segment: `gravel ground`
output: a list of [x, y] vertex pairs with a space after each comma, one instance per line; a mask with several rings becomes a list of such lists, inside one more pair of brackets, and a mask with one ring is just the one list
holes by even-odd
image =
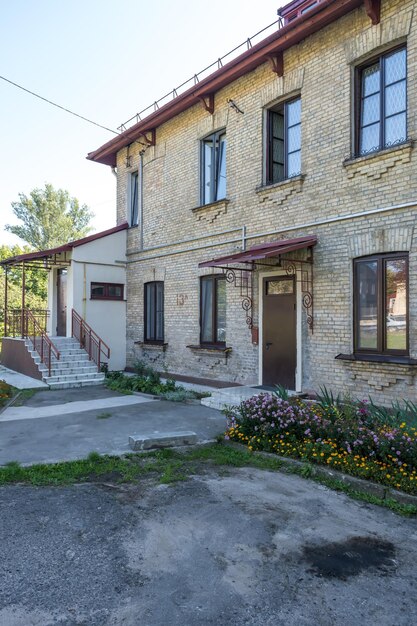
[[300, 477], [246, 468], [203, 472], [186, 481], [169, 486], [156, 484], [149, 480], [129, 485], [76, 485], [69, 487], [8, 486], [0, 488], [0, 578], [0, 626], [40, 626], [59, 625], [190, 626], [198, 625], [303, 626], [410, 626], [417, 623], [416, 569], [417, 551], [416, 520], [402, 518], [387, 510], [357, 502]]

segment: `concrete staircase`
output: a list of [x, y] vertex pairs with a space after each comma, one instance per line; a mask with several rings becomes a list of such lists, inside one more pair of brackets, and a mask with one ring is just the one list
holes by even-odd
[[88, 354], [84, 349], [80, 348], [79, 344], [74, 338], [66, 337], [49, 337], [60, 353], [60, 359], [52, 358], [51, 376], [47, 368], [41, 361], [39, 354], [34, 350], [32, 345], [28, 340], [26, 343], [28, 350], [42, 375], [42, 380], [52, 389], [60, 389], [89, 386], [102, 384], [105, 378], [104, 373], [98, 372], [96, 364], [88, 359]]

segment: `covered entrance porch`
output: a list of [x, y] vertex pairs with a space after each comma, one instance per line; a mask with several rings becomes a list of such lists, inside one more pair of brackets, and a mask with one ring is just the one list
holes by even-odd
[[[272, 388], [278, 385], [295, 392], [302, 392], [302, 353], [303, 317], [309, 333], [313, 333], [314, 325], [313, 298], [313, 249], [317, 242], [316, 236], [306, 236], [298, 238], [278, 240], [253, 246], [249, 250], [203, 262], [198, 266], [217, 268], [223, 272], [229, 284], [240, 290], [242, 305], [246, 315], [246, 324], [251, 330], [253, 343], [259, 346], [258, 382], [261, 387]], [[257, 315], [257, 323], [253, 321]]]

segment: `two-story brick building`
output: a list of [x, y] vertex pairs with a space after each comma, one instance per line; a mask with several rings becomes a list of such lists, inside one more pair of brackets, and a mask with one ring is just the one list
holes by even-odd
[[417, 133], [417, 1], [409, 0], [295, 0], [281, 10], [283, 26], [92, 153], [87, 158], [117, 168], [117, 221], [130, 223], [127, 239], [127, 363], [143, 358], [170, 373], [249, 384], [280, 384], [299, 391], [317, 389], [322, 385], [359, 396], [371, 395], [380, 401], [415, 396], [417, 365], [417, 242], [415, 230], [417, 202], [417, 162], [412, 139]]

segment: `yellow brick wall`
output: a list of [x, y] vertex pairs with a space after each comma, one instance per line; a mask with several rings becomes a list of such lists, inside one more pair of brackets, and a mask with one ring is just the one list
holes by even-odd
[[[237, 289], [228, 284], [227, 343], [233, 348], [229, 357], [196, 353], [185, 346], [199, 342], [199, 276], [212, 270], [198, 270], [198, 262], [241, 250], [242, 228], [246, 231], [248, 246], [268, 240], [311, 234], [318, 236], [314, 268], [314, 335], [309, 332], [303, 319], [303, 389], [317, 388], [320, 384], [386, 399], [414, 391], [414, 370], [410, 367], [381, 364], [348, 364], [333, 359], [340, 352], [352, 352], [352, 258], [376, 252], [404, 250], [410, 251], [410, 355], [417, 357], [417, 337], [415, 318], [417, 313], [416, 248], [414, 229], [417, 204], [417, 160], [412, 144], [351, 161], [352, 141], [352, 92], [354, 65], [402, 41], [408, 41], [408, 136], [416, 137], [417, 85], [417, 26], [411, 15], [417, 4], [414, 0], [382, 0], [381, 24], [373, 27], [362, 6], [289, 50], [284, 54], [284, 77], [278, 78], [267, 63], [216, 93], [214, 116], [198, 104], [156, 129], [156, 146], [145, 149], [143, 172], [143, 250], [140, 250], [140, 228], [131, 228], [128, 233], [128, 362], [144, 357], [170, 372], [241, 382], [258, 382], [258, 347], [253, 345]], [[302, 100], [302, 177], [263, 188], [264, 128], [265, 110], [270, 104], [298, 93]], [[213, 131], [227, 128], [227, 201], [195, 211], [199, 204], [199, 160], [201, 139]], [[166, 350], [142, 348], [137, 342], [143, 339], [143, 282], [156, 279], [165, 281], [165, 320]], [[118, 222], [126, 220], [128, 173], [138, 168], [141, 145], [136, 143], [118, 153]], [[413, 207], [335, 222], [336, 217], [415, 202]], [[258, 324], [258, 276], [254, 276], [254, 321]], [[232, 98], [244, 113], [232, 110], [226, 100]], [[125, 168], [128, 152], [131, 159], [131, 169]]]

